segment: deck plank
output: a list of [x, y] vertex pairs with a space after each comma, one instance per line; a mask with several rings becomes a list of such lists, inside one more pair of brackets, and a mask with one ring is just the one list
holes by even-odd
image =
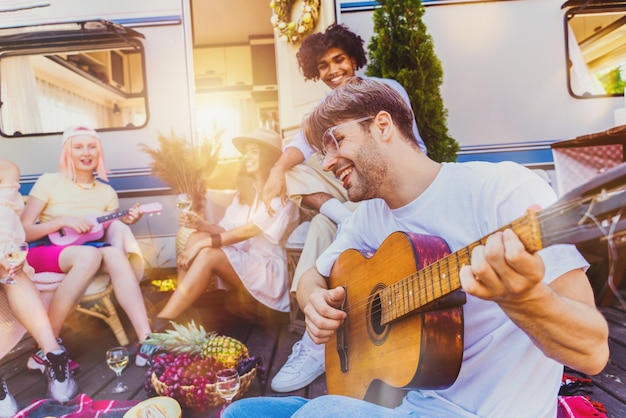
[[[282, 366], [291, 352], [293, 344], [301, 338], [301, 334], [289, 331], [289, 325], [283, 321], [262, 325], [254, 324], [233, 316], [223, 305], [223, 298], [206, 296], [193, 316], [202, 319], [207, 330], [214, 330], [241, 340], [248, 346], [252, 355], [262, 357], [269, 374], [268, 382], [264, 387], [258, 380], [254, 381], [245, 396], [276, 396], [297, 395], [311, 398], [327, 393], [324, 374], [306, 388], [286, 394], [275, 393], [271, 390], [269, 382]], [[115, 395], [108, 392], [114, 384], [115, 376], [105, 363], [104, 354], [106, 349], [117, 344], [115, 337], [103, 321], [78, 313], [74, 313], [61, 333], [64, 343], [73, 358], [81, 364], [81, 370], [75, 375], [81, 390], [93, 399], [125, 399], [142, 400], [147, 398], [144, 386], [147, 369], [135, 366], [132, 362], [123, 373], [123, 380], [131, 388], [126, 393]], [[600, 309], [610, 323], [610, 338], [611, 360], [601, 374], [592, 377], [595, 385], [589, 388], [591, 399], [605, 404], [608, 418], [626, 417], [626, 311], [612, 307]], [[10, 390], [16, 397], [20, 406], [25, 407], [34, 400], [45, 397], [46, 387], [45, 378], [38, 372], [27, 371], [25, 365], [34, 348], [33, 338], [25, 337], [0, 363], [0, 368], [7, 379]], [[220, 408], [212, 408], [204, 413], [184, 408], [182, 418], [216, 418]], [[156, 310], [168, 295], [146, 294]], [[137, 340], [125, 316], [120, 312], [120, 316], [131, 341]]]
[[609, 327], [609, 338], [610, 358], [608, 363], [602, 372], [595, 376], [590, 376], [593, 380], [594, 384], [589, 395], [594, 401], [603, 403], [607, 410], [607, 416], [610, 418], [626, 417], [626, 310], [616, 301], [612, 307], [601, 307], [600, 310], [607, 320]]

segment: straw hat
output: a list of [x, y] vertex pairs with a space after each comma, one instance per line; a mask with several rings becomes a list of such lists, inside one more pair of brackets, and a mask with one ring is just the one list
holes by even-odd
[[82, 135], [86, 135], [94, 137], [100, 139], [98, 133], [94, 130], [90, 128], [82, 126], [75, 126], [68, 128], [63, 132], [62, 142], [64, 145], [66, 141], [75, 136]]
[[282, 153], [282, 142], [278, 133], [269, 129], [258, 127], [253, 130], [249, 135], [233, 138], [232, 141], [236, 148], [243, 154], [244, 152], [246, 143], [254, 143], [268, 148], [279, 153]]

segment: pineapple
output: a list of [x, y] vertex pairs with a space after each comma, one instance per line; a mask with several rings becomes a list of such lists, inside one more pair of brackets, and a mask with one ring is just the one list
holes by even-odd
[[243, 358], [249, 358], [249, 352], [245, 344], [231, 337], [219, 335], [215, 332], [207, 333], [203, 326], [197, 326], [193, 320], [186, 326], [171, 322], [174, 330], [167, 330], [163, 333], [152, 333], [146, 343], [163, 347], [167, 351], [176, 354], [186, 353], [199, 355], [205, 358], [213, 357], [227, 368], [235, 367]]
[[235, 367], [241, 359], [250, 357], [247, 347], [239, 341], [231, 337], [211, 333], [207, 342], [202, 349], [202, 356], [206, 358], [211, 356], [215, 358], [227, 368]]

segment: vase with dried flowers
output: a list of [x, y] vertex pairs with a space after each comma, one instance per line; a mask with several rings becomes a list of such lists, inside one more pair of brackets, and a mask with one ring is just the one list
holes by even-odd
[[151, 168], [152, 174], [164, 182], [178, 193], [186, 193], [192, 200], [191, 210], [199, 214], [204, 214], [204, 205], [207, 186], [207, 180], [214, 170], [218, 163], [219, 141], [222, 132], [216, 132], [212, 139], [205, 139], [196, 144], [192, 144], [183, 138], [177, 136], [172, 132], [168, 136], [159, 134], [158, 141], [158, 148], [151, 148], [145, 144], [141, 145], [144, 152], [148, 153], [152, 158]]
[[[210, 140], [206, 138], [198, 144], [192, 144], [183, 138], [176, 136], [172, 131], [168, 136], [159, 134], [158, 141], [158, 148], [153, 148], [141, 143], [142, 150], [152, 157], [151, 169], [153, 175], [161, 180], [178, 193], [184, 193], [188, 195], [192, 202], [191, 210], [204, 217], [205, 198], [207, 187], [207, 181], [218, 164], [219, 142], [222, 132], [218, 130]], [[193, 231], [192, 229], [180, 227], [176, 237], [176, 251], [177, 255], [183, 250], [189, 237]]]

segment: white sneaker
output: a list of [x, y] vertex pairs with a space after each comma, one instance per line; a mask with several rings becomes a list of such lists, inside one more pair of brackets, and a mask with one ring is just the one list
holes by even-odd
[[61, 354], [47, 353], [46, 370], [48, 384], [47, 397], [52, 398], [62, 403], [65, 403], [77, 396], [80, 390], [69, 368], [67, 353], [63, 352]]
[[0, 383], [0, 418], [12, 418], [18, 411], [18, 405], [14, 397], [9, 391], [5, 380], [1, 378]]
[[135, 359], [135, 365], [139, 367], [144, 367], [150, 363], [151, 357], [157, 353], [162, 347], [155, 345], [150, 344], [146, 344], [143, 342], [137, 343], [138, 347], [137, 353]]
[[271, 385], [271, 389], [276, 392], [291, 392], [305, 387], [311, 383], [325, 372], [325, 365], [324, 350], [313, 350], [303, 345], [301, 341], [297, 341], [294, 345], [290, 354], [286, 362], [272, 380]]

